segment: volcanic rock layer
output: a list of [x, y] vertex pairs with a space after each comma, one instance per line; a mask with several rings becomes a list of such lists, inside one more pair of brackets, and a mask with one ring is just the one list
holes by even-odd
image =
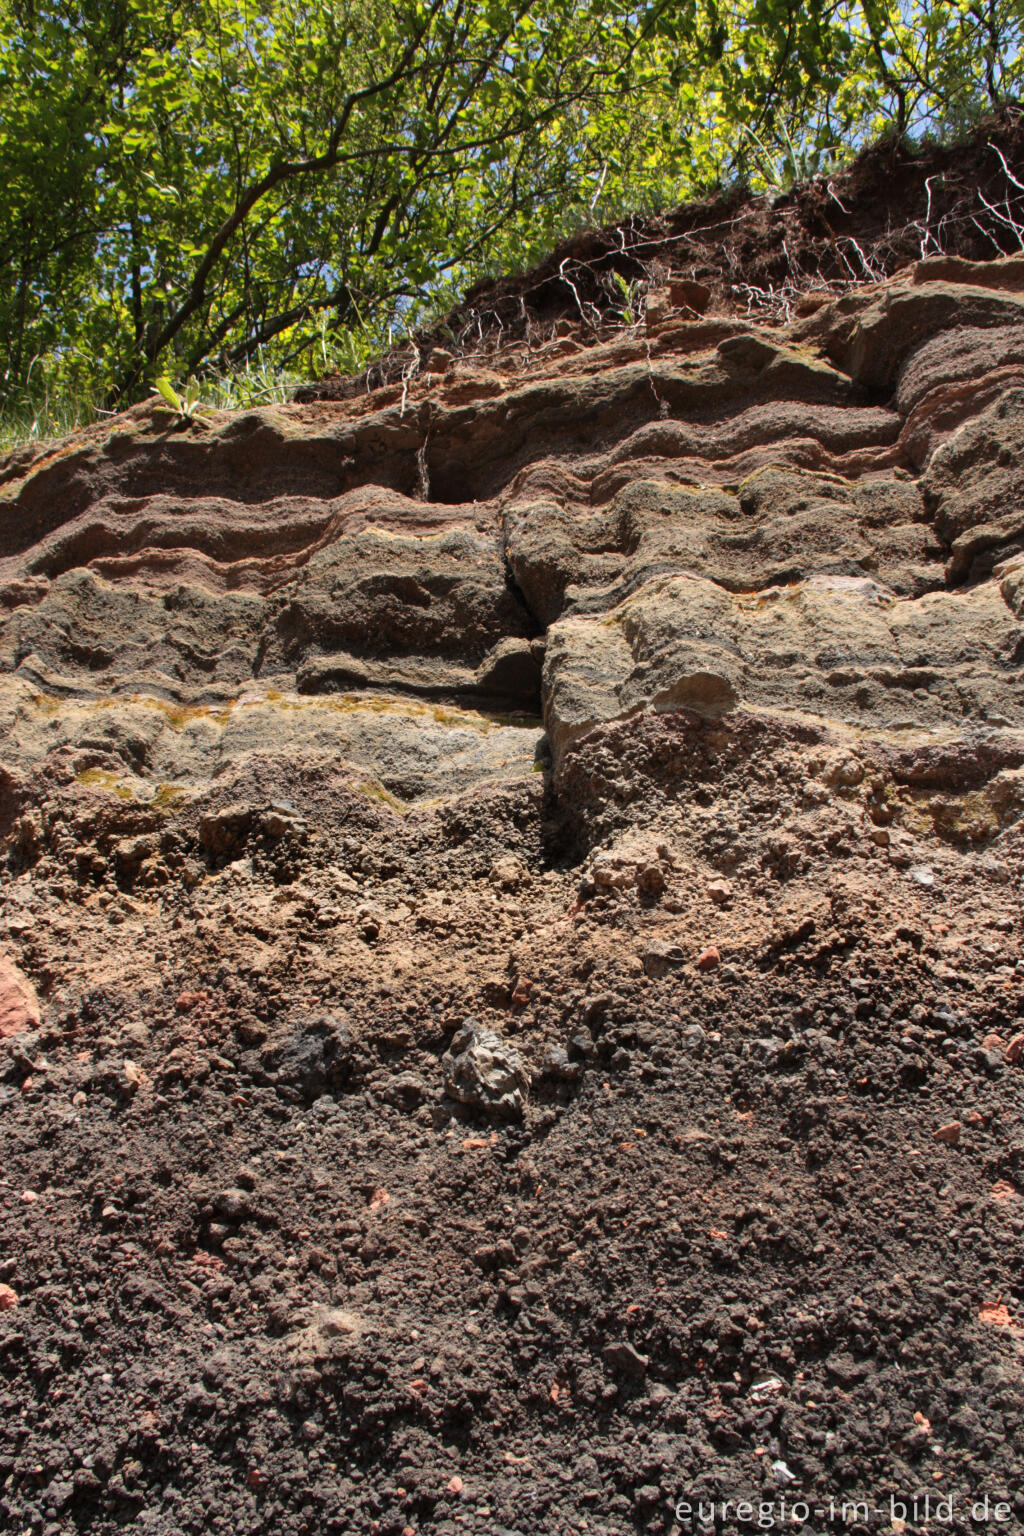
[[185, 423], [153, 401], [65, 442], [22, 450], [0, 466], [0, 829], [5, 855], [0, 993], [5, 1137], [0, 1342], [8, 1367], [0, 1507], [16, 1529], [184, 1532], [670, 1532], [678, 1499], [866, 1499], [874, 1511], [923, 1487], [951, 1495], [964, 1532], [975, 1495], [1021, 1503], [1022, 1145], [1018, 1112], [1024, 1044], [1019, 896], [1024, 773], [1024, 259], [932, 258], [883, 283], [803, 296], [785, 325], [717, 311], [692, 282], [648, 293], [644, 319], [601, 334], [581, 326], [466, 360], [435, 353], [394, 385]]

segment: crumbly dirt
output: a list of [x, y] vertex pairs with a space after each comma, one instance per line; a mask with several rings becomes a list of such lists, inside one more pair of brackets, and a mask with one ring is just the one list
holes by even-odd
[[[647, 294], [673, 282], [696, 282], [709, 291], [699, 302], [712, 313], [787, 320], [803, 294], [837, 292], [887, 278], [923, 257], [944, 255], [984, 261], [1024, 249], [1024, 193], [1017, 168], [1024, 157], [1024, 114], [1016, 106], [983, 120], [971, 135], [957, 145], [880, 143], [863, 151], [846, 169], [756, 197], [740, 186], [653, 218], [634, 217], [605, 229], [584, 231], [561, 244], [547, 259], [525, 273], [479, 282], [435, 330], [419, 335], [354, 378], [331, 377], [300, 389], [298, 399], [342, 399], [395, 378], [407, 378], [438, 349], [464, 357], [500, 356], [525, 340], [536, 346], [571, 329], [592, 343], [644, 310]], [[620, 279], [633, 287], [627, 310]]]
[[[929, 1492], [954, 1499], [952, 1531], [973, 1531], [968, 1505], [986, 1494], [1024, 1520], [1020, 1483], [1024, 1329], [1021, 1089], [1024, 971], [1019, 959], [1019, 830], [985, 853], [993, 829], [969, 824], [970, 783], [933, 764], [916, 864], [894, 869], [865, 815], [864, 759], [846, 742], [823, 751], [813, 732], [718, 731], [676, 718], [608, 742], [626, 782], [603, 801], [610, 858], [595, 864], [539, 779], [445, 810], [401, 817], [315, 782], [293, 792], [310, 825], [277, 841], [253, 832], [178, 883], [173, 836], [134, 879], [36, 866], [7, 887], [7, 918], [28, 969], [55, 984], [47, 1024], [18, 1040], [4, 1082], [4, 1278], [19, 1300], [3, 1317], [3, 1507], [9, 1529], [55, 1532], [665, 1532], [691, 1529], [674, 1504], [737, 1500], [809, 1502], [805, 1531], [890, 1531], [889, 1500]], [[532, 1080], [522, 1118], [508, 1121], [444, 1098], [441, 1055], [468, 1015], [525, 1052]], [[581, 754], [565, 789], [584, 816], [594, 779]], [[92, 804], [47, 799], [82, 839]], [[955, 834], [935, 835], [945, 803], [968, 811]], [[881, 1513], [850, 1521], [840, 1505], [865, 1498]], [[646, 784], [640, 816], [629, 788]]]

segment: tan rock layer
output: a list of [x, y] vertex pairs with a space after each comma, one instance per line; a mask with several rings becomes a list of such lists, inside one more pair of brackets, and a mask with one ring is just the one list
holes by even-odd
[[448, 360], [446, 372], [338, 402], [269, 407], [182, 430], [155, 401], [62, 444], [14, 456], [0, 472], [0, 667], [30, 688], [63, 698], [147, 695], [194, 704], [228, 704], [249, 689], [290, 694], [395, 695], [535, 711], [542, 707], [555, 758], [588, 727], [641, 711], [695, 709], [715, 714], [746, 704], [888, 729], [1022, 725], [1019, 590], [1012, 558], [1024, 549], [1020, 464], [1024, 443], [1024, 259], [987, 263], [923, 262], [905, 276], [815, 305], [785, 329], [651, 303], [647, 324], [593, 343], [569, 335], [536, 355], [483, 369]]

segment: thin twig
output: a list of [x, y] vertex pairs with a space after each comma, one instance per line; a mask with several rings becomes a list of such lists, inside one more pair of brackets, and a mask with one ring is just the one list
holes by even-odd
[[1005, 175], [1010, 182], [1021, 191], [1024, 192], [1024, 184], [1012, 173], [1002, 152], [999, 147], [988, 140], [988, 147], [993, 150], [1001, 162]]

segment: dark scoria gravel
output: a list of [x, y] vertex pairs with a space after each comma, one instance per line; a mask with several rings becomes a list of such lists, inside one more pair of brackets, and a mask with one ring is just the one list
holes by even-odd
[[[1019, 1071], [975, 1043], [1004, 1020], [997, 997], [922, 995], [903, 984], [897, 955], [836, 956], [821, 976], [782, 957], [762, 972], [629, 982], [614, 970], [581, 978], [581, 1086], [550, 1086], [532, 1127], [455, 1120], [438, 1126], [399, 1074], [394, 1100], [351, 1081], [305, 1103], [301, 1064], [290, 1086], [251, 1069], [253, 1054], [214, 1055], [200, 1078], [134, 1094], [101, 1050], [86, 1104], [5, 1089], [5, 1277], [25, 1293], [2, 1321], [2, 1519], [12, 1532], [145, 1532], [669, 1532], [676, 1500], [747, 1500], [818, 1508], [802, 1530], [890, 1530], [889, 1497], [953, 1496], [952, 1531], [971, 1531], [970, 1501], [1009, 1502], [1008, 1530], [1024, 1523], [1021, 1339], [997, 1320], [1022, 1306], [1023, 1201], [1013, 1190], [1024, 1163]], [[953, 1106], [962, 1131], [955, 1147], [932, 1139]], [[883, 1511], [852, 1523], [839, 1504], [857, 1497]], [[314, 1091], [323, 1088], [323, 1034], [311, 1054]], [[716, 1530], [745, 1528], [719, 1506]]]

